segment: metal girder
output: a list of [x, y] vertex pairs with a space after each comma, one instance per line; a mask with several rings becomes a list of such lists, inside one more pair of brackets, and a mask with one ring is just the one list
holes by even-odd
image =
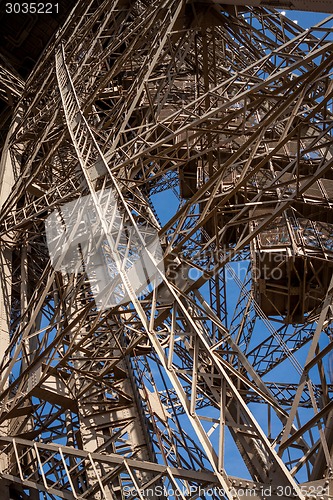
[[[244, 484], [253, 497], [305, 498], [312, 490], [324, 498], [330, 498], [332, 450], [330, 357], [333, 244], [332, 93], [333, 44], [330, 20], [306, 30], [274, 11], [248, 6], [240, 12], [209, 2], [94, 0], [88, 5], [80, 2], [41, 59], [22, 92], [16, 125], [9, 133], [3, 156], [4, 175], [0, 219], [1, 253], [4, 285], [0, 301], [8, 320], [1, 325], [6, 336], [1, 364], [0, 457], [3, 490], [12, 490], [18, 499], [41, 491], [53, 498], [122, 498], [131, 490], [134, 498], [143, 498], [149, 488], [149, 498], [159, 498], [159, 488], [176, 491], [180, 498], [242, 498]], [[127, 300], [102, 308], [94, 297], [95, 283], [86, 265], [65, 265], [65, 251], [59, 254], [60, 264], [56, 266], [46, 240], [48, 218], [57, 212], [64, 226], [68, 203], [79, 212], [90, 196], [95, 241], [104, 239], [109, 252], [104, 274], [113, 277], [109, 285], [123, 287]], [[129, 238], [119, 246], [122, 226], [144, 246], [142, 224], [148, 224], [159, 237], [165, 266], [157, 285], [139, 293], [123, 266], [123, 256], [132, 252]], [[117, 207], [102, 204], [111, 191]], [[116, 232], [110, 223], [110, 219], [124, 218]], [[71, 228], [68, 246], [74, 245], [77, 227]], [[148, 263], [159, 269], [156, 257], [148, 251]], [[242, 479], [232, 472], [241, 467], [248, 468]], [[306, 366], [301, 364], [303, 350], [309, 349]]]
[[22, 93], [24, 86], [24, 82], [19, 76], [15, 75], [1, 64], [0, 69], [0, 98], [8, 104], [13, 106], [19, 99]]
[[316, 12], [333, 13], [333, 8], [331, 0], [262, 0], [212, 0], [212, 2], [209, 0], [203, 0], [204, 2], [209, 3], [213, 3], [223, 5], [240, 6], [267, 7], [271, 8], [291, 10], [310, 11]]

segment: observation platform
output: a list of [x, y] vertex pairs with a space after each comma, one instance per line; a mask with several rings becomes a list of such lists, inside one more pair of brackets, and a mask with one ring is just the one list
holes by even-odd
[[[225, 175], [216, 200], [216, 206], [203, 226], [203, 239], [216, 237], [219, 245], [231, 248], [242, 238], [252, 231], [271, 213], [278, 202], [296, 197], [289, 208], [268, 227], [252, 240], [251, 249], [251, 257], [253, 261], [253, 291], [257, 302], [268, 317], [283, 317], [285, 324], [303, 324], [310, 313], [315, 314], [326, 294], [333, 271], [333, 176], [330, 170], [324, 178], [320, 179], [301, 195], [295, 196], [298, 176], [285, 172], [289, 157], [273, 158], [274, 171], [265, 166], [260, 169], [245, 186], [236, 189], [240, 176], [237, 165]], [[184, 199], [190, 198], [199, 188], [199, 160], [189, 160], [179, 171], [180, 192]], [[299, 180], [300, 186], [316, 167], [315, 159], [300, 165], [301, 176]], [[258, 199], [266, 208], [251, 208], [236, 220], [237, 216], [246, 205], [252, 206]], [[226, 204], [219, 204], [219, 199], [233, 191]], [[220, 154], [220, 163], [230, 158], [230, 153]]]
[[[315, 312], [325, 297], [333, 271], [333, 224], [304, 218], [301, 214], [294, 209], [288, 209], [277, 220], [252, 241], [251, 250], [254, 294], [256, 300], [266, 315], [270, 317], [280, 316], [284, 318], [285, 323], [299, 324], [304, 323], [308, 314]], [[260, 222], [260, 218], [257, 212], [257, 219], [250, 224], [253, 230]]]

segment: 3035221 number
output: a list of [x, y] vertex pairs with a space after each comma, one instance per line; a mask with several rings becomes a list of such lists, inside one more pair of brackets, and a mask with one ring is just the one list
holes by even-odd
[[52, 4], [54, 3], [20, 3], [14, 2], [16, 3], [7, 2], [5, 5], [5, 12], [11, 14], [13, 13], [18, 14], [27, 14], [25, 13], [34, 14], [50, 14], [54, 13], [59, 14], [59, 3]]

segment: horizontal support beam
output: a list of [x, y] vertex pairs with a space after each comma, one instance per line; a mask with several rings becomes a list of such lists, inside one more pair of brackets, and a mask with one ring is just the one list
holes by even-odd
[[276, 8], [282, 9], [307, 11], [329, 13], [333, 13], [333, 4], [331, 0], [206, 0], [206, 3], [211, 3], [225, 5], [252, 6], [256, 7], [256, 6]]

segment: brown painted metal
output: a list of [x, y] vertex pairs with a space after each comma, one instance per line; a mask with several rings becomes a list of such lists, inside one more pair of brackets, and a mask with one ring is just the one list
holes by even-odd
[[[333, 57], [332, 18], [306, 30], [275, 11], [255, 6], [233, 9], [216, 2], [93, 0], [89, 4], [79, 2], [24, 84], [7, 71], [0, 94], [15, 118], [2, 145], [1, 174], [0, 250], [1, 266], [0, 494], [5, 498], [65, 498], [124, 499], [131, 490], [134, 498], [163, 498], [163, 491], [179, 491], [178, 498], [242, 498], [244, 486], [257, 498], [305, 498], [310, 493], [329, 498], [332, 476], [332, 387], [329, 372], [332, 330], [333, 218], [332, 79]], [[113, 234], [105, 237], [118, 263], [119, 277], [128, 294], [128, 302], [102, 311], [96, 307], [91, 284], [83, 268], [61, 272], [52, 266], [45, 237], [45, 219], [65, 203], [91, 195], [104, 229], [108, 222], [97, 200], [112, 188], [121, 214], [137, 235], [144, 220], [158, 232], [164, 255], [165, 273], [156, 289], [138, 297], [120, 265]]]
[[333, 6], [331, 0], [212, 0], [212, 2], [210, 0], [206, 0], [207, 3], [212, 3], [223, 5], [238, 6], [265, 7], [279, 9], [307, 11], [316, 12], [333, 13]]

